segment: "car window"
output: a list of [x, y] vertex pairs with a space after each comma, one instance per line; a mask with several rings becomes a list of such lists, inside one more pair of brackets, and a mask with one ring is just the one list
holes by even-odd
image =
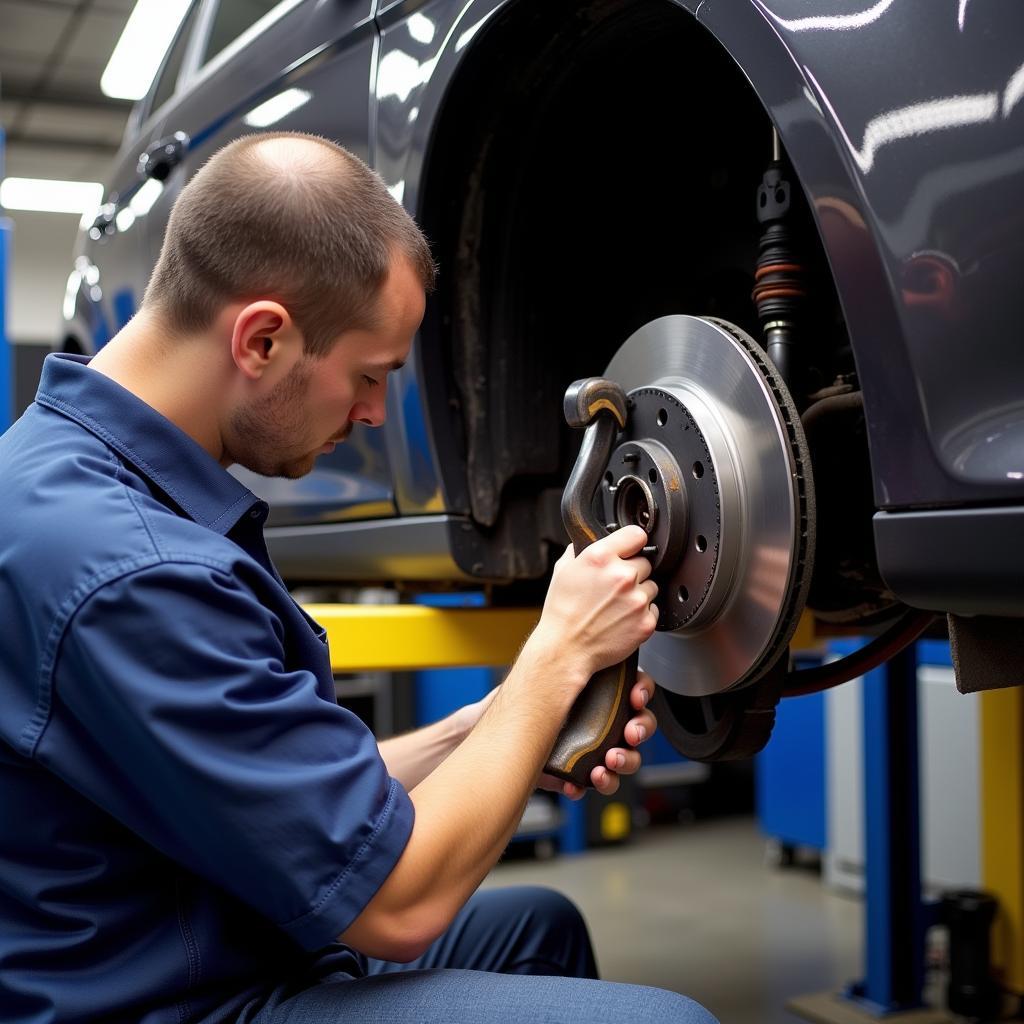
[[191, 6], [183, 21], [161, 71], [159, 77], [149, 110], [154, 112], [174, 93], [184, 56], [200, 4], [196, 1]]
[[207, 41], [202, 63], [206, 63], [224, 49], [235, 39], [276, 6], [281, 0], [221, 0], [217, 8]]

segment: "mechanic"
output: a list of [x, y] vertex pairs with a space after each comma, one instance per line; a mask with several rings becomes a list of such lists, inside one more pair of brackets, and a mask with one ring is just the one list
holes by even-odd
[[[276, 1022], [405, 1021], [712, 1021], [703, 1008], [666, 990], [599, 982], [585, 924], [573, 904], [547, 889], [475, 891], [504, 849], [535, 786], [560, 784], [540, 774], [563, 719], [592, 672], [624, 657], [653, 632], [657, 614], [641, 528], [623, 528], [574, 558], [570, 547], [556, 566], [539, 622], [498, 691], [439, 723], [378, 744], [357, 717], [337, 705], [324, 631], [292, 600], [268, 555], [262, 532], [268, 507], [226, 470], [235, 463], [265, 475], [300, 478], [357, 423], [382, 424], [387, 374], [406, 361], [436, 272], [425, 239], [376, 175], [347, 151], [314, 136], [272, 133], [243, 137], [213, 156], [182, 191], [172, 211], [162, 252], [137, 314], [95, 357], [48, 356], [34, 405], [0, 440], [5, 499], [0, 510], [0, 821], [0, 1015], [5, 1021]], [[654, 684], [640, 673], [624, 748], [612, 750], [591, 780], [606, 795], [641, 762], [636, 746], [656, 728], [647, 704]]]

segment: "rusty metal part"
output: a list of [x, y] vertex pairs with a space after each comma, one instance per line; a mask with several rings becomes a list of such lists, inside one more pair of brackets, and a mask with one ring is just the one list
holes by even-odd
[[618, 432], [626, 423], [627, 401], [622, 389], [610, 381], [600, 378], [588, 378], [573, 383], [566, 392], [564, 403], [565, 419], [571, 427], [585, 430], [581, 448], [563, 493], [561, 505], [562, 519], [577, 554], [607, 532], [604, 523], [595, 516], [594, 498], [603, 476]]
[[[574, 383], [566, 392], [564, 403], [565, 418], [569, 425], [585, 431], [579, 454], [563, 494], [561, 509], [564, 523], [577, 555], [609, 530], [595, 514], [595, 494], [602, 481], [618, 431], [627, 423], [627, 396], [615, 382], [599, 378], [588, 378]], [[604, 764], [607, 750], [624, 744], [624, 729], [632, 714], [630, 696], [636, 677], [638, 656], [635, 652], [622, 662], [602, 669], [593, 676], [575, 703], [548, 759], [545, 772], [583, 787], [592, 786], [590, 776], [593, 768]], [[657, 514], [649, 495], [641, 490], [638, 499], [630, 502], [630, 512], [652, 523]]]
[[602, 378], [591, 377], [576, 381], [567, 389], [563, 403], [563, 409], [566, 421], [571, 428], [583, 429], [596, 422], [602, 411], [608, 412], [620, 431], [625, 425], [628, 411], [626, 397], [621, 387], [615, 382]]

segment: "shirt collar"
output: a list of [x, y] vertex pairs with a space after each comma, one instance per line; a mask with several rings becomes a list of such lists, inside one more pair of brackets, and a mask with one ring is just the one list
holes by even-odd
[[36, 402], [76, 421], [124, 456], [139, 472], [162, 490], [195, 522], [224, 535], [247, 510], [257, 506], [264, 517], [266, 505], [218, 463], [203, 447], [168, 419], [106, 375], [88, 369], [89, 357], [69, 354], [49, 354], [44, 361]]

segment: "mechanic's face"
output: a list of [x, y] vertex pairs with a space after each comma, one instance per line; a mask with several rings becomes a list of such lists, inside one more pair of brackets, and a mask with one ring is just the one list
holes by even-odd
[[356, 422], [378, 427], [384, 422], [387, 375], [404, 363], [424, 312], [424, 290], [411, 266], [403, 259], [395, 262], [380, 294], [377, 325], [373, 331], [351, 331], [342, 336], [323, 358], [300, 358], [273, 391], [234, 413], [232, 426], [235, 439], [234, 461], [262, 475], [297, 479], [310, 473], [318, 455], [332, 451], [334, 446], [347, 438]]

